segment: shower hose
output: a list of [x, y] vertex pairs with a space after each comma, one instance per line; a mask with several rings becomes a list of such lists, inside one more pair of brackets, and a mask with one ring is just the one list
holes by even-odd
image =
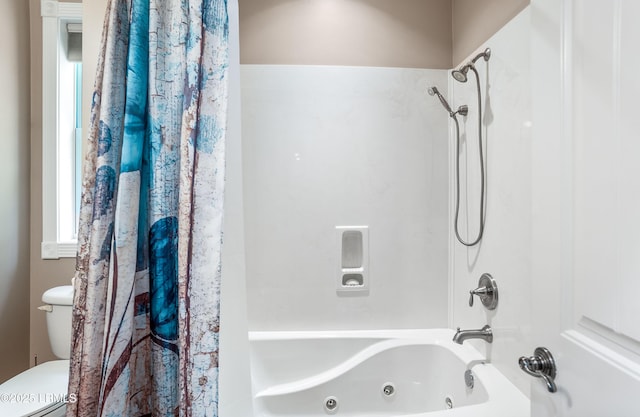
[[476, 80], [478, 104], [478, 139], [481, 177], [481, 190], [479, 224], [479, 229], [477, 237], [471, 241], [465, 241], [461, 236], [459, 230], [460, 194], [460, 128], [459, 123], [456, 117], [452, 116], [455, 123], [456, 131], [456, 198], [455, 207], [454, 230], [457, 240], [462, 244], [468, 247], [473, 246], [479, 243], [483, 237], [485, 224], [485, 204], [486, 198], [485, 175], [485, 165], [483, 148], [482, 123], [482, 102], [479, 75], [474, 66], [469, 67], [474, 73]]

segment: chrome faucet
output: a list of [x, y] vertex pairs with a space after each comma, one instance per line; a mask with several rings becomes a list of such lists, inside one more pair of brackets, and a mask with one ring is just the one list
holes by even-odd
[[492, 329], [489, 325], [485, 325], [482, 329], [462, 330], [458, 327], [456, 333], [452, 339], [454, 343], [462, 344], [465, 340], [470, 339], [480, 339], [484, 340], [489, 343], [492, 343], [493, 339]]

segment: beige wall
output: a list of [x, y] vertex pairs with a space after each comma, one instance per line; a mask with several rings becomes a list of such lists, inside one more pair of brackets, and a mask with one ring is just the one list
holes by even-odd
[[451, 0], [452, 6], [452, 19], [453, 37], [452, 60], [453, 66], [457, 66], [468, 56], [529, 4], [531, 0]]
[[240, 16], [241, 64], [342, 65], [404, 67], [447, 69], [457, 65], [529, 4], [530, 0], [380, 0], [239, 0]]
[[[40, 254], [40, 243], [42, 239], [42, 68], [42, 38], [40, 8], [40, 0], [30, 0], [31, 42], [31, 193], [30, 276], [30, 328], [29, 365], [34, 366], [34, 357], [37, 356], [39, 363], [55, 359], [50, 347], [46, 327], [45, 314], [36, 308], [42, 304], [41, 299], [42, 293], [51, 287], [68, 284], [75, 271], [75, 258], [65, 258], [57, 260], [42, 260]], [[107, 0], [94, 0], [83, 5], [83, 19], [85, 31], [83, 38], [83, 104], [83, 126], [88, 126], [91, 98], [103, 18]], [[64, 0], [71, 2], [82, 2], [78, 0]], [[97, 28], [94, 30], [87, 30], [87, 28]]]
[[451, 0], [295, 0], [239, 0], [240, 20], [241, 64], [347, 65], [360, 66], [407, 67], [441, 69], [451, 68]]
[[[42, 260], [40, 254], [40, 246], [42, 239], [42, 36], [39, 0], [29, 0], [31, 33], [30, 45], [31, 55], [30, 81], [31, 85], [31, 166], [30, 175], [31, 205], [30, 220], [31, 224], [30, 241], [30, 285], [29, 314], [30, 318], [29, 333], [29, 365], [34, 366], [34, 358], [37, 354], [39, 364], [55, 358], [50, 349], [47, 333], [44, 312], [37, 310], [38, 306], [42, 305], [41, 298], [42, 294], [46, 289], [56, 286], [69, 284], [75, 268], [75, 259], [69, 258], [58, 260]], [[23, 3], [28, 4], [23, 0], [10, 0]], [[25, 21], [24, 28], [28, 27], [29, 21]]]
[[0, 215], [3, 223], [0, 229], [0, 332], [2, 336], [0, 344], [0, 383], [26, 368], [28, 364], [29, 292], [29, 248], [28, 244], [29, 222], [29, 39], [29, 4], [23, 0], [0, 0], [0, 49], [2, 56], [0, 67], [0, 141], [2, 148], [0, 155]]

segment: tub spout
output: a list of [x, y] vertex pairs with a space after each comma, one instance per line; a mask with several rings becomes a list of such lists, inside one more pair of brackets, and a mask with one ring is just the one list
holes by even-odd
[[464, 330], [461, 330], [457, 327], [457, 331], [453, 338], [453, 342], [461, 344], [468, 339], [480, 339], [484, 340], [489, 343], [492, 343], [493, 339], [492, 329], [489, 325], [485, 325], [482, 329]]

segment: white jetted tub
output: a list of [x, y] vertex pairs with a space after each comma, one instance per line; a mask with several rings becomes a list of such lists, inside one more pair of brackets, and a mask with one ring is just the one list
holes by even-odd
[[357, 417], [389, 417], [394, 416], [419, 417], [529, 417], [529, 400], [492, 365], [485, 363], [480, 353], [466, 343], [461, 346], [452, 342], [453, 331], [449, 329], [423, 330], [296, 332], [249, 332], [255, 417], [310, 417], [331, 415]]

